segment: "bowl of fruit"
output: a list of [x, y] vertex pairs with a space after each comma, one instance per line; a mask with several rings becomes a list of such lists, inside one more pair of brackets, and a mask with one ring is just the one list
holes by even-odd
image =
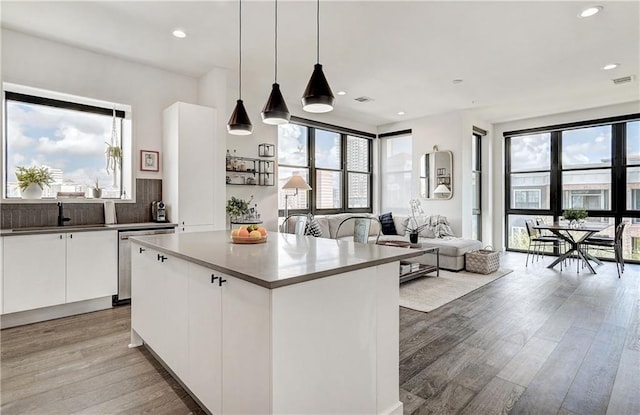
[[256, 224], [250, 225], [243, 225], [236, 229], [232, 229], [231, 234], [231, 238], [234, 243], [243, 244], [254, 244], [266, 242], [267, 238], [267, 232], [265, 228]]

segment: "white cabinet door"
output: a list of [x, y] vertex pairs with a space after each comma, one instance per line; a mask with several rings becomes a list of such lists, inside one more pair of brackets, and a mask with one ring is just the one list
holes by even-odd
[[164, 323], [161, 317], [164, 313], [164, 282], [161, 264], [157, 259], [160, 252], [132, 243], [132, 252], [131, 256], [132, 268], [132, 285], [131, 289], [132, 303], [131, 313], [132, 327], [152, 348], [157, 346], [163, 337]]
[[61, 304], [65, 303], [65, 234], [44, 234], [40, 235], [13, 236], [4, 238], [3, 267], [4, 274], [3, 289], [3, 313], [10, 313]]
[[160, 267], [164, 286], [163, 295], [160, 299], [163, 313], [157, 316], [162, 322], [163, 328], [161, 342], [161, 347], [158, 351], [166, 362], [180, 378], [185, 378], [188, 371], [187, 341], [188, 337], [188, 263], [173, 256], [161, 253]]
[[[222, 284], [222, 361], [224, 362], [222, 374], [223, 384], [223, 408], [222, 413], [243, 414], [271, 413], [271, 308], [271, 291], [267, 289], [240, 279], [226, 276], [227, 281]], [[293, 308], [291, 313], [298, 313]]]
[[216, 154], [215, 141], [216, 110], [208, 107], [178, 102], [165, 109], [163, 116], [163, 131], [164, 167], [163, 194], [168, 206], [169, 220], [177, 222], [181, 226], [214, 225], [214, 217], [219, 223], [225, 214], [224, 210], [225, 196], [224, 183], [221, 179], [222, 172], [221, 168], [222, 154]]
[[67, 233], [67, 273], [66, 302], [72, 302], [104, 297], [113, 295], [117, 293], [118, 251], [118, 244], [117, 231], [104, 231]]
[[185, 383], [212, 413], [217, 414], [222, 413], [222, 381], [221, 377], [222, 371], [221, 313], [222, 309], [221, 302], [222, 287], [219, 286], [219, 278], [225, 276], [221, 273], [193, 264], [189, 264], [190, 268], [188, 284], [189, 288], [189, 337], [188, 342], [189, 370]]

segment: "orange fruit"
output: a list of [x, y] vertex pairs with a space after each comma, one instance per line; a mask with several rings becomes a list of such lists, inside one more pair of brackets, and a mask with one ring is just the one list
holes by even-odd
[[248, 238], [249, 236], [249, 232], [245, 229], [247, 228], [240, 228], [238, 231], [238, 235], [236, 236], [243, 238]]
[[257, 231], [261, 233], [262, 236], [266, 236], [267, 234], [267, 230], [263, 227], [258, 227]]
[[255, 230], [253, 231], [251, 231], [249, 235], [251, 238], [255, 238], [255, 239], [263, 237], [262, 236], [262, 235], [259, 231]]
[[231, 236], [238, 236], [239, 229], [233, 229], [231, 232]]

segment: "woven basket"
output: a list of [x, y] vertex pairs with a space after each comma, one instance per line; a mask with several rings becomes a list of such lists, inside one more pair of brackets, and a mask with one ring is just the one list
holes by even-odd
[[499, 252], [487, 248], [465, 253], [465, 267], [466, 271], [484, 274], [488, 274], [496, 271], [499, 269], [500, 263]]

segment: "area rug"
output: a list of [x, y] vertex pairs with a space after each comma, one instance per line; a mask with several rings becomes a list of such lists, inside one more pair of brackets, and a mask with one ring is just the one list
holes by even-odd
[[477, 289], [499, 278], [512, 272], [513, 270], [505, 268], [500, 268], [496, 272], [485, 275], [467, 272], [466, 271], [452, 272], [444, 270], [440, 270], [440, 276], [436, 277], [434, 274], [404, 283], [400, 285], [400, 306], [419, 311], [428, 312], [440, 307]]

